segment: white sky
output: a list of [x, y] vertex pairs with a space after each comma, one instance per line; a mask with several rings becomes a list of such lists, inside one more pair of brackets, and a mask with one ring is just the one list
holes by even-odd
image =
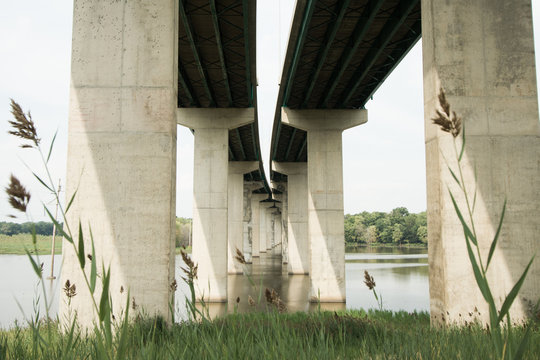
[[[14, 221], [6, 216], [14, 213], [8, 205], [3, 189], [8, 183], [10, 173], [16, 174], [32, 193], [31, 210], [33, 220], [46, 220], [40, 202], [50, 203], [51, 197], [38, 186], [23, 162], [42, 174], [34, 152], [19, 148], [19, 140], [8, 134], [9, 99], [13, 98], [26, 110], [30, 109], [46, 148], [58, 128], [55, 152], [50, 162], [54, 178], [65, 182], [72, 14], [72, 0], [18, 0], [3, 1], [0, 18], [0, 221]], [[387, 211], [403, 205], [415, 213], [426, 209], [421, 46], [419, 42], [379, 89], [372, 101], [368, 102], [368, 124], [343, 132], [345, 213], [355, 213], [363, 211]], [[286, 50], [294, 0], [258, 0], [258, 82], [260, 142], [267, 175], [270, 143], [276, 96], [281, 72], [281, 60]], [[193, 135], [186, 129], [178, 127], [177, 216], [192, 217], [193, 156]], [[533, 15], [536, 35], [540, 30], [540, 1], [533, 0]], [[540, 49], [540, 35], [535, 38], [536, 49]]]

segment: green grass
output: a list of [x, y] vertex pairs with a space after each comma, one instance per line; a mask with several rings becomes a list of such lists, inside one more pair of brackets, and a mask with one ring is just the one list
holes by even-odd
[[[462, 328], [450, 327], [442, 329], [430, 327], [428, 313], [412, 314], [406, 313], [349, 311], [342, 313], [335, 312], [279, 314], [273, 312], [230, 315], [212, 321], [186, 322], [169, 327], [159, 319], [137, 320], [130, 326], [126, 358], [131, 359], [368, 359], [495, 359], [488, 331], [474, 325]], [[54, 322], [51, 326], [51, 338], [42, 346], [32, 347], [32, 330], [18, 328], [0, 332], [0, 358], [11, 359], [35, 358], [46, 359], [69, 358], [96, 359], [96, 346], [94, 337], [79, 337], [75, 346], [70, 349], [68, 335], [62, 335]], [[540, 351], [540, 330], [535, 326], [524, 359], [536, 359]], [[42, 327], [40, 334], [44, 339], [48, 339], [46, 328]], [[522, 334], [524, 329], [517, 327], [512, 332]]]
[[[0, 254], [18, 254], [20, 255], [25, 254], [25, 248], [34, 254], [31, 234], [18, 234], [10, 236], [0, 234]], [[38, 252], [41, 255], [51, 254], [52, 236], [36, 235]], [[62, 246], [62, 238], [57, 235], [55, 245], [55, 254], [61, 254]]]

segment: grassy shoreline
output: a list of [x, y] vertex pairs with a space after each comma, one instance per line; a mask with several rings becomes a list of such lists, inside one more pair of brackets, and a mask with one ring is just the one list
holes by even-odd
[[[440, 328], [431, 327], [428, 313], [414, 313], [382, 311], [364, 311], [353, 310], [344, 312], [327, 312], [280, 314], [276, 312], [230, 315], [209, 321], [193, 322], [189, 321], [169, 326], [159, 319], [139, 319], [130, 325], [126, 358], [133, 359], [151, 358], [168, 359], [180, 358], [191, 359], [204, 359], [208, 358], [223, 359], [258, 358], [265, 359], [404, 359], [409, 358], [426, 359], [430, 358], [445, 359], [490, 359], [495, 358], [489, 332], [476, 325]], [[0, 331], [0, 358], [11, 359], [27, 358], [54, 359], [64, 356], [95, 359], [95, 337], [82, 335], [75, 347], [67, 354], [63, 352], [67, 336], [61, 334], [57, 323], [53, 323], [50, 328], [43, 324], [39, 333], [50, 342], [46, 346], [32, 349], [32, 332], [29, 328]], [[536, 324], [523, 359], [535, 359], [540, 351], [540, 332]], [[512, 330], [517, 335], [522, 335], [524, 331], [520, 326]], [[45, 337], [49, 328], [52, 334], [50, 338]]]

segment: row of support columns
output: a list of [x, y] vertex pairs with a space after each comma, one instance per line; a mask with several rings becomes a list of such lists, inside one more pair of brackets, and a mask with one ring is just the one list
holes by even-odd
[[[229, 260], [233, 250], [228, 241], [230, 236], [239, 239], [251, 232], [251, 255], [255, 257], [286, 244], [289, 273], [310, 273], [312, 298], [324, 301], [345, 301], [341, 131], [366, 121], [366, 111], [282, 110], [283, 123], [308, 131], [308, 164], [273, 164], [275, 169], [288, 175], [287, 197], [282, 197], [282, 218], [268, 213], [279, 212], [259, 194], [245, 195], [239, 179], [253, 164], [231, 165], [228, 161], [228, 130], [254, 121], [254, 109], [177, 109], [178, 2], [75, 0], [74, 5], [67, 171], [67, 197], [78, 191], [67, 219], [73, 231], [73, 238], [78, 238], [77, 222], [81, 221], [86, 249], [92, 249], [88, 237], [91, 225], [98, 264], [111, 267], [110, 289], [116, 315], [121, 313], [128, 294], [148, 315], [161, 314], [170, 319], [169, 306], [173, 294], [170, 286], [174, 279], [174, 238], [176, 155], [176, 123], [195, 129], [193, 259], [199, 266], [197, 295], [210, 302], [227, 300], [227, 272], [240, 270]], [[467, 147], [463, 157], [464, 177], [478, 193], [475, 219], [483, 259], [487, 256], [505, 198], [508, 203], [500, 240], [488, 273], [496, 301], [501, 303], [521, 274], [532, 254], [539, 252], [540, 204], [540, 135], [531, 8], [531, 0], [500, 0], [473, 2], [469, 0], [422, 0], [423, 53], [431, 315], [447, 314], [446, 319], [453, 322], [476, 307], [487, 314], [471, 271], [461, 228], [448, 195], [447, 186], [456, 192], [444, 155], [452, 151], [451, 139], [430, 123], [437, 105], [438, 88], [444, 87], [453, 109], [462, 115], [467, 133]], [[69, 301], [63, 297], [59, 309], [62, 320], [76, 313], [80, 324], [90, 326], [96, 318], [89, 292], [85, 290], [78, 259], [66, 241], [61, 283], [67, 280], [77, 285], [78, 295]], [[523, 319], [540, 295], [540, 262], [536, 258], [513, 308], [514, 319]], [[276, 221], [283, 223], [286, 213], [286, 241], [276, 241]], [[247, 214], [241, 203], [252, 204]]]

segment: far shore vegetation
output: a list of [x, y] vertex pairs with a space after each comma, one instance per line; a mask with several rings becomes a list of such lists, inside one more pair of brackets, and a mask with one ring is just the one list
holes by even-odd
[[[399, 207], [388, 213], [380, 212], [364, 212], [352, 215], [345, 215], [345, 241], [348, 248], [367, 246], [388, 247], [427, 247], [427, 230], [426, 213], [422, 212], [417, 214], [409, 213], [405, 207]], [[37, 248], [40, 255], [51, 254], [53, 224], [48, 222], [24, 223], [0, 222], [0, 254], [25, 254], [25, 249], [32, 249], [32, 229], [34, 225], [37, 238]], [[191, 218], [177, 217], [176, 222], [175, 238], [176, 254], [180, 254], [180, 249], [184, 248], [191, 252]], [[62, 240], [58, 230], [54, 249], [56, 254], [61, 254]]]

